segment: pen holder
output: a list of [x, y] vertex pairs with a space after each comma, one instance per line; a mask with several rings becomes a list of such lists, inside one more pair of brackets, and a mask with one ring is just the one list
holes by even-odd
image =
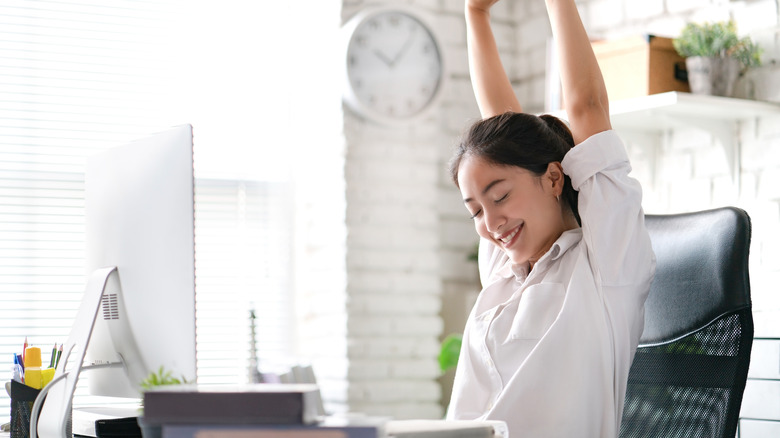
[[30, 438], [30, 418], [33, 404], [40, 390], [25, 385], [16, 381], [11, 381], [11, 423], [10, 438]]

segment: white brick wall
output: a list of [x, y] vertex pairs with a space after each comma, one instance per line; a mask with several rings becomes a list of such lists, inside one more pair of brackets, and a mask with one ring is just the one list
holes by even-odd
[[711, 0], [666, 0], [666, 6], [668, 13], [673, 14], [679, 14], [708, 8], [712, 5], [713, 1]]
[[641, 2], [627, 2], [624, 4], [625, 10], [625, 16], [627, 20], [633, 20], [644, 19], [662, 14], [665, 10], [665, 0], [646, 0]]
[[620, 0], [592, 0], [587, 2], [582, 2], [580, 9], [583, 21], [588, 31], [597, 33], [601, 32], [605, 29], [610, 29], [619, 26], [625, 21], [624, 2]]
[[[344, 1], [342, 15], [344, 21], [365, 6], [384, 4], [412, 5], [429, 14], [435, 31], [443, 46], [448, 75], [444, 100], [440, 105], [451, 116], [446, 118], [434, 113], [426, 120], [402, 127], [387, 127], [363, 120], [346, 109], [344, 116], [344, 136], [346, 147], [342, 164], [332, 175], [340, 174], [341, 189], [333, 195], [333, 186], [324, 181], [330, 202], [343, 205], [344, 216], [339, 219], [344, 231], [323, 238], [341, 249], [310, 251], [306, 258], [315, 266], [339, 267], [344, 279], [323, 299], [316, 299], [311, 292], [303, 325], [309, 338], [301, 352], [312, 355], [327, 407], [330, 411], [351, 411], [405, 418], [440, 418], [443, 414], [441, 403], [442, 393], [436, 356], [443, 329], [442, 300], [441, 234], [439, 216], [442, 152], [452, 144], [451, 126], [461, 128], [475, 106], [467, 79], [468, 69], [465, 47], [465, 29], [461, 1], [420, 0], [396, 2]], [[309, 290], [318, 290], [316, 280]]]
[[428, 126], [409, 126], [402, 129], [382, 127], [348, 114], [345, 118], [347, 150], [345, 167], [346, 195], [347, 344], [344, 409], [397, 417], [441, 416], [441, 387], [435, 382], [438, 375], [436, 365], [437, 343], [442, 330], [438, 248], [439, 243], [437, 203], [438, 165], [437, 128]]

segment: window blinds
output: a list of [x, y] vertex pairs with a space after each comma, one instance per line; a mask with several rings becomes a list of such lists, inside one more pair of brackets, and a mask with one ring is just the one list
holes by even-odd
[[[6, 0], [0, 3], [0, 363], [10, 380], [13, 353], [20, 353], [25, 337], [44, 352], [44, 363], [53, 344], [65, 342], [84, 290], [84, 157], [102, 148], [122, 144], [181, 123], [194, 124], [196, 159], [196, 306], [199, 379], [205, 383], [232, 383], [244, 381], [247, 375], [250, 307], [258, 311], [258, 348], [263, 355], [283, 355], [290, 352], [290, 227], [292, 214], [288, 180], [278, 171], [269, 182], [261, 171], [246, 166], [231, 174], [231, 164], [213, 165], [222, 154], [235, 162], [254, 162], [242, 159], [242, 149], [265, 153], [253, 136], [262, 126], [238, 130], [232, 120], [251, 120], [253, 116], [244, 112], [246, 105], [231, 105], [228, 99], [218, 109], [223, 118], [210, 117], [216, 112], [213, 96], [222, 84], [251, 80], [248, 94], [236, 97], [253, 101], [265, 81], [261, 74], [234, 77], [228, 58], [220, 59], [223, 68], [212, 70], [191, 68], [208, 64], [210, 55], [227, 46], [240, 53], [244, 44], [256, 50], [263, 41], [242, 38], [196, 21], [210, 15], [229, 28], [230, 18], [204, 9], [215, 2], [119, 0]], [[269, 106], [285, 107], [285, 94], [276, 92]], [[202, 44], [208, 39], [208, 48], [186, 46], [189, 40]], [[0, 398], [0, 409], [9, 410], [9, 398]], [[265, 88], [283, 89], [285, 84], [273, 83]], [[197, 38], [190, 32], [212, 29]], [[184, 9], [190, 18], [182, 25]], [[199, 53], [191, 65], [184, 62]], [[277, 160], [275, 169], [285, 167]], [[225, 6], [241, 3], [229, 0]]]
[[290, 227], [291, 209], [289, 184], [281, 183], [202, 179], [196, 182], [196, 252], [198, 376], [200, 383], [242, 383], [247, 381], [250, 345], [250, 310], [254, 310], [256, 315], [257, 348], [260, 359], [288, 354], [293, 341], [290, 324], [292, 317], [290, 262]]

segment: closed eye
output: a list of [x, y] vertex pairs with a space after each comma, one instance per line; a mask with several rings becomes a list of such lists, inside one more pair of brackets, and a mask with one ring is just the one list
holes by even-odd
[[500, 198], [494, 201], [495, 204], [498, 204], [505, 200], [508, 196], [509, 193], [506, 194]]
[[479, 210], [470, 217], [471, 220], [472, 218], [472, 220], [476, 218], [481, 214], [482, 210], [481, 209]]

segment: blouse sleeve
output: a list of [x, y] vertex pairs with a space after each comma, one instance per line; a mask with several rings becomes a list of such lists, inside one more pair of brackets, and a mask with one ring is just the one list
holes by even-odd
[[644, 222], [644, 213], [642, 209], [642, 191], [639, 182], [630, 176], [631, 167], [623, 142], [614, 131], [606, 131], [590, 137], [567, 153], [562, 164], [565, 173], [570, 176], [574, 189], [578, 191], [578, 208], [582, 221], [583, 239], [588, 246], [594, 272], [604, 286], [620, 286], [650, 282], [654, 272], [655, 260], [650, 241]]

